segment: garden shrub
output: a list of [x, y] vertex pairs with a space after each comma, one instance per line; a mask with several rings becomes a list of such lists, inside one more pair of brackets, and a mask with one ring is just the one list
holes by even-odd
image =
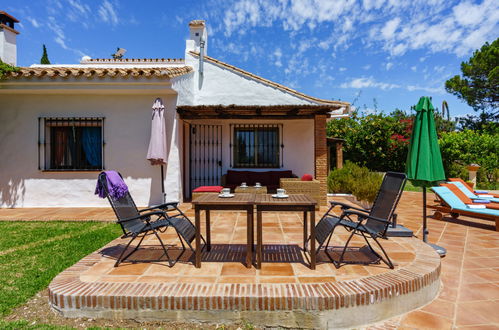
[[0, 80], [4, 78], [6, 73], [13, 72], [17, 72], [21, 69], [18, 67], [16, 67], [8, 64], [4, 62], [0, 59]]
[[[398, 110], [387, 115], [382, 113], [361, 116], [355, 111], [351, 117], [328, 121], [327, 134], [331, 137], [339, 137], [345, 139], [344, 150], [344, 158], [362, 166], [366, 166], [369, 170], [383, 172], [390, 171], [405, 172], [406, 160], [410, 136], [412, 129], [412, 116]], [[446, 177], [459, 177], [468, 181], [468, 175], [467, 164], [478, 163], [481, 167], [477, 175], [477, 187], [485, 189], [498, 189], [499, 169], [499, 133], [495, 131], [474, 131], [470, 130], [454, 131], [456, 123], [443, 119], [440, 114], [436, 114], [435, 119]], [[330, 183], [330, 188], [339, 192], [339, 187], [344, 188], [349, 185], [341, 184], [342, 180], [349, 180], [340, 174], [333, 174], [341, 176]]]
[[329, 121], [327, 128], [328, 136], [335, 137], [340, 137], [345, 139], [344, 153], [345, 159], [366, 167], [373, 171], [404, 171], [412, 120], [401, 112], [397, 112], [391, 115], [379, 114], [372, 114], [365, 116], [360, 116], [356, 113], [352, 113], [352, 117]]
[[338, 193], [347, 193], [355, 195], [358, 200], [364, 200], [369, 202], [373, 202], [381, 184], [382, 178], [381, 173], [371, 172], [366, 167], [362, 167], [350, 161], [347, 161], [342, 169], [336, 169], [330, 172], [328, 176], [328, 188], [329, 192]]
[[460, 177], [466, 180], [468, 179], [467, 165], [474, 163], [480, 165], [481, 167], [477, 174], [477, 183], [478, 187], [489, 189], [497, 189], [498, 185], [499, 173], [498, 167], [499, 167], [499, 135], [469, 130], [465, 130], [460, 132], [454, 132], [442, 133], [441, 137], [439, 140], [442, 157], [447, 177]]

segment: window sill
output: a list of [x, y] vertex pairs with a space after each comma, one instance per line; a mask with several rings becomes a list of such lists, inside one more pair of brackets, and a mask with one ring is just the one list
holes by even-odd
[[263, 167], [259, 166], [250, 166], [252, 167], [246, 166], [234, 166], [231, 168], [240, 169], [279, 169], [283, 167], [279, 166], [274, 166], [276, 167], [267, 166]]
[[47, 169], [45, 170], [39, 170], [42, 172], [62, 172], [69, 173], [67, 172], [73, 173], [78, 172], [101, 172], [104, 170], [102, 169]]

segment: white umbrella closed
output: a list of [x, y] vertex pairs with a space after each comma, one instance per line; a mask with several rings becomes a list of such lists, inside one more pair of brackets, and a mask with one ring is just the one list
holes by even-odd
[[164, 199], [164, 174], [163, 165], [167, 163], [168, 156], [167, 153], [167, 148], [166, 125], [164, 117], [164, 113], [165, 109], [161, 98], [156, 98], [156, 99], [152, 107], [152, 114], [151, 133], [149, 146], [147, 155], [147, 159], [151, 162], [151, 165], [161, 165], [161, 184], [163, 197]]

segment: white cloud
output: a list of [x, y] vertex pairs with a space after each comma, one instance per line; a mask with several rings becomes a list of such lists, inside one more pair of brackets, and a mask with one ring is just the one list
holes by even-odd
[[348, 82], [343, 83], [339, 86], [342, 88], [351, 88], [356, 89], [371, 88], [375, 88], [383, 90], [402, 89], [409, 91], [424, 91], [429, 93], [444, 94], [445, 90], [441, 87], [410, 85], [399, 84], [376, 81], [373, 77], [362, 77], [352, 79]]
[[282, 52], [280, 48], [278, 48], [274, 51], [273, 55], [275, 59], [274, 63], [277, 67], [281, 67], [282, 65], [281, 59], [282, 55]]
[[417, 66], [411, 66], [411, 70], [414, 72], [418, 71], [417, 70]]
[[394, 37], [396, 29], [397, 29], [400, 23], [401, 19], [397, 17], [387, 22], [384, 26], [380, 31], [383, 38], [387, 39], [391, 39]]
[[385, 68], [387, 71], [391, 69], [392, 68], [394, 64], [391, 62], [387, 62], [385, 66]]
[[424, 91], [429, 93], [444, 94], [445, 94], [445, 90], [442, 88], [437, 87], [421, 86], [413, 85], [409, 85], [405, 88], [409, 91]]
[[376, 81], [373, 77], [365, 78], [367, 77], [364, 77], [360, 78], [356, 78], [351, 80], [347, 83], [343, 83], [339, 86], [342, 88], [352, 88], [356, 89], [369, 88], [376, 88], [384, 90], [388, 90], [396, 88], [399, 88], [400, 86], [396, 84], [386, 83]]
[[87, 55], [86, 54], [79, 50], [68, 46], [66, 42], [66, 37], [63, 28], [57, 21], [53, 16], [49, 16], [48, 19], [47, 23], [47, 27], [55, 34], [54, 41], [62, 48], [73, 52], [76, 54], [81, 57], [85, 55]]
[[38, 28], [40, 27], [40, 23], [34, 18], [28, 16], [28, 17], [25, 18], [31, 23], [31, 24], [34, 28]]
[[[311, 48], [326, 50], [332, 48], [336, 51], [340, 47], [349, 48], [353, 40], [361, 40], [368, 48], [381, 49], [393, 56], [401, 56], [412, 50], [424, 50], [428, 53], [439, 52], [452, 53], [458, 56], [470, 55], [472, 51], [478, 48], [486, 41], [490, 41], [496, 39], [499, 26], [499, 0], [483, 0], [477, 3], [467, 0], [454, 3], [443, 0], [418, 1], [398, 0], [326, 1], [314, 0], [281, 0], [277, 1], [255, 0], [237, 0], [223, 9], [212, 9], [220, 12], [222, 23], [214, 30], [222, 30], [226, 36], [243, 35], [255, 27], [279, 27], [289, 33], [291, 44], [296, 41], [292, 36], [303, 35], [320, 27], [329, 32], [323, 39], [310, 42], [306, 37], [299, 41], [298, 51], [304, 51]], [[101, 8], [110, 3], [106, 0]], [[99, 9], [99, 15], [103, 15]]]
[[347, 70], [347, 68], [345, 67], [340, 67], [339, 70], [341, 72], [343, 72]]
[[371, 67], [371, 65], [369, 64], [365, 65], [362, 67], [364, 70], [369, 70]]
[[101, 5], [98, 10], [99, 15], [102, 21], [109, 23], [113, 25], [117, 25], [119, 21], [117, 13], [114, 7], [109, 1], [105, 0], [104, 1]]

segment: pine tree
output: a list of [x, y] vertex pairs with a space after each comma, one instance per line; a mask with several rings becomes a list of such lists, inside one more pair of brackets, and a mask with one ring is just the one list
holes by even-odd
[[43, 43], [43, 52], [40, 62], [40, 64], [51, 64], [49, 59], [48, 58], [46, 46]]

